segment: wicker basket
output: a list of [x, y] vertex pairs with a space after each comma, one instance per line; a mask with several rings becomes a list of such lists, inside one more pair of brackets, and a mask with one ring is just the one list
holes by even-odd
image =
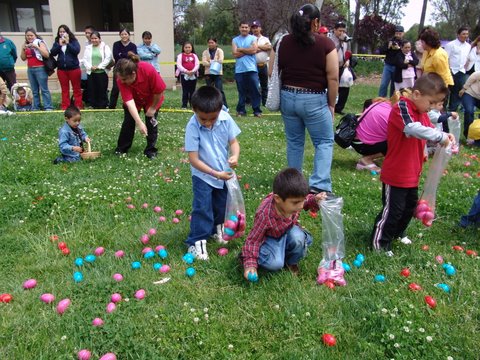
[[82, 159], [85, 160], [91, 160], [97, 158], [101, 156], [101, 152], [97, 151], [93, 152], [91, 150], [91, 146], [90, 142], [87, 142], [87, 151], [82, 153], [81, 154]]

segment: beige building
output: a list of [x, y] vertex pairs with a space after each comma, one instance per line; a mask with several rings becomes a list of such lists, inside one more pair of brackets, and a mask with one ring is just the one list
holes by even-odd
[[[173, 0], [21, 0], [0, 0], [0, 32], [3, 36], [12, 40], [17, 47], [18, 56], [24, 40], [24, 32], [26, 28], [33, 26], [51, 49], [58, 27], [62, 24], [69, 26], [76, 36], [82, 46], [81, 57], [85, 46], [84, 26], [92, 25], [100, 32], [103, 41], [112, 47], [114, 42], [119, 40], [119, 30], [124, 27], [128, 28], [131, 32], [131, 41], [138, 45], [142, 42], [141, 35], [146, 29], [153, 34], [153, 42], [159, 45], [162, 51], [160, 55], [161, 74], [168, 86], [173, 86], [175, 82], [173, 62], [175, 58], [174, 49], [173, 22]], [[19, 56], [16, 65], [18, 81], [27, 81], [26, 70], [26, 64]], [[49, 80], [49, 88], [53, 90], [59, 89], [59, 84], [54, 74]]]

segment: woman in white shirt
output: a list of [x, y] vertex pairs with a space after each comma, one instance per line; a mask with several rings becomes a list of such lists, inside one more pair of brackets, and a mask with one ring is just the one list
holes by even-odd
[[470, 74], [474, 72], [480, 71], [480, 36], [479, 36], [472, 42], [471, 47], [471, 49], [466, 62], [465, 66], [465, 70]]

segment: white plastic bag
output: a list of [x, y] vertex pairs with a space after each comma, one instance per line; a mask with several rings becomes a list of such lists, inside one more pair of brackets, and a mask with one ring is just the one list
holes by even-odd
[[339, 87], [350, 87], [352, 86], [354, 82], [353, 75], [349, 68], [347, 67], [346, 67], [343, 72], [341, 77], [339, 81]]
[[234, 171], [232, 178], [226, 181], [226, 184], [228, 191], [225, 216], [223, 239], [227, 241], [240, 237], [244, 235], [246, 226], [245, 207], [244, 201], [240, 185]]

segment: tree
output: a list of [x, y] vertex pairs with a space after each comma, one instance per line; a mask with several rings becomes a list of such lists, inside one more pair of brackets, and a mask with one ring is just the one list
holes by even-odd
[[434, 9], [433, 16], [436, 21], [448, 23], [451, 29], [448, 38], [455, 38], [457, 29], [461, 26], [470, 26], [473, 37], [480, 34], [480, 19], [479, 15], [480, 11], [480, 1], [464, 0], [432, 0], [432, 6]]
[[422, 10], [420, 23], [419, 26], [418, 30], [418, 34], [419, 36], [424, 27], [425, 23], [426, 12], [428, 1], [429, 0], [423, 0]]
[[409, 0], [374, 0], [366, 1], [356, 0], [362, 2], [362, 6], [364, 14], [377, 15], [381, 16], [386, 22], [397, 23], [403, 18], [404, 14], [402, 10], [409, 2]]
[[377, 52], [381, 46], [385, 44], [395, 33], [395, 26], [388, 22], [378, 15], [367, 15], [359, 22], [358, 29], [358, 33], [357, 37], [358, 45], [364, 48], [371, 53]]

